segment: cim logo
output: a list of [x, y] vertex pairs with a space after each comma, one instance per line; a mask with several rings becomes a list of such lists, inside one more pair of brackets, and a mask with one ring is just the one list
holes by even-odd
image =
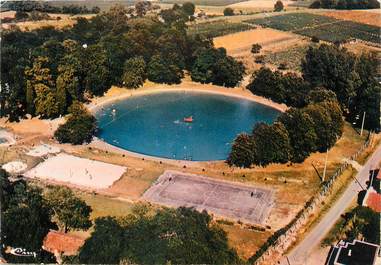
[[5, 252], [8, 254], [11, 254], [17, 256], [32, 257], [36, 257], [37, 255], [37, 253], [35, 252], [27, 251], [26, 249], [20, 248], [16, 248], [10, 247], [8, 246]]

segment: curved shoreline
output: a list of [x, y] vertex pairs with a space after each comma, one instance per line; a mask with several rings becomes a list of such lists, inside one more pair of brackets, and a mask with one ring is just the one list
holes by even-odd
[[238, 98], [251, 101], [260, 104], [277, 110], [281, 112], [285, 112], [288, 108], [285, 104], [281, 104], [277, 103], [265, 98], [253, 94], [233, 93], [237, 90], [227, 91], [220, 91], [225, 88], [219, 88], [219, 90], [215, 90], [210, 88], [197, 88], [175, 87], [172, 88], [168, 87], [161, 87], [157, 88], [153, 88], [138, 90], [130, 90], [132, 91], [126, 89], [125, 93], [107, 98], [99, 102], [93, 102], [86, 106], [92, 113], [96, 113], [99, 109], [109, 104], [126, 99], [133, 96], [141, 96], [151, 94], [161, 93], [166, 92], [196, 92], [208, 94], [212, 94]]
[[[237, 91], [237, 88], [226, 88], [214, 86], [209, 88], [201, 87], [206, 85], [198, 84], [194, 88], [190, 88], [194, 83], [190, 84], [181, 84], [169, 87], [165, 85], [158, 85], [152, 88], [133, 90], [124, 89], [127, 90], [121, 94], [115, 96], [111, 96], [108, 98], [100, 97], [101, 102], [93, 102], [87, 105], [87, 107], [91, 113], [95, 114], [104, 107], [110, 104], [136, 96], [141, 96], [145, 95], [169, 92], [190, 92], [210, 94], [236, 98], [246, 100], [272, 108], [281, 112], [285, 112], [288, 108], [285, 104], [279, 104], [265, 98], [255, 95], [250, 92], [249, 93], [245, 90]], [[199, 163], [199, 164], [223, 162], [225, 160], [214, 160], [198, 161], [175, 159], [153, 156], [131, 151], [114, 145], [105, 141], [101, 138], [95, 137], [91, 144], [95, 147], [124, 155], [132, 156], [143, 159], [146, 159], [159, 162], [162, 161], [171, 164], [180, 164], [187, 165]]]

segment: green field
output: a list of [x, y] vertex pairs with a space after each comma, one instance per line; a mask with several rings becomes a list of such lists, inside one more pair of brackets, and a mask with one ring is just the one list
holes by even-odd
[[276, 29], [284, 31], [291, 31], [291, 32], [311, 37], [315, 36], [322, 40], [331, 42], [340, 41], [344, 41], [352, 39], [357, 39], [369, 42], [379, 43], [379, 37], [380, 27], [362, 24], [350, 21], [339, 20], [334, 18], [312, 14], [306, 13], [295, 13], [293, 14], [289, 14], [264, 18], [248, 20], [246, 22]]
[[[194, 3], [195, 5], [212, 6], [223, 6], [246, 1], [244, 0], [194, 0], [190, 2]], [[162, 3], [166, 3], [173, 4], [177, 3], [178, 4], [182, 4], [186, 2], [189, 2], [189, 0], [163, 0], [159, 2]]]
[[242, 23], [233, 23], [221, 20], [221, 21], [208, 22], [204, 23], [193, 24], [189, 26], [188, 31], [189, 34], [192, 35], [198, 34], [213, 38], [216, 37], [238, 32], [254, 29], [255, 27], [248, 24]]
[[56, 6], [60, 7], [69, 5], [73, 5], [86, 6], [87, 8], [91, 8], [95, 6], [98, 6], [101, 10], [102, 11], [107, 11], [113, 6], [117, 4], [119, 4], [125, 6], [130, 6], [134, 5], [137, 1], [133, 0], [106, 0], [108, 1], [100, 0], [75, 0], [71, 1], [60, 0], [56, 1], [49, 1], [49, 5]]
[[265, 58], [265, 62], [268, 63], [272, 64], [278, 67], [281, 63], [286, 64], [288, 70], [301, 71], [301, 60], [304, 58], [309, 45], [299, 45], [297, 46], [291, 47], [287, 49], [266, 54]]

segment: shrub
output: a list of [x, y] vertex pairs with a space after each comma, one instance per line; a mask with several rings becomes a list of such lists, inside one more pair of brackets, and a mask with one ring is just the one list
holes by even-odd
[[320, 40], [319, 39], [317, 36], [312, 36], [311, 41], [315, 43], [319, 43]]
[[280, 63], [280, 65], [278, 67], [279, 70], [284, 70], [288, 69], [287, 63], [285, 62], [284, 62]]
[[258, 55], [260, 56], [256, 56], [255, 59], [255, 63], [261, 64], [265, 63], [265, 56], [263, 55]]
[[275, 3], [274, 7], [274, 11], [276, 12], [279, 12], [283, 10], [284, 8], [284, 7], [283, 3], [279, 0]]
[[69, 115], [65, 123], [59, 126], [54, 135], [57, 140], [61, 143], [70, 143], [75, 145], [92, 142], [91, 141], [97, 129], [95, 117], [89, 113], [81, 103], [75, 102], [69, 107]]
[[321, 8], [321, 4], [320, 0], [316, 0], [318, 1], [315, 1], [308, 7], [312, 9], [317, 9]]
[[253, 44], [251, 49], [251, 53], [255, 54], [259, 53], [262, 47], [260, 44], [256, 43], [254, 44]]
[[226, 8], [225, 8], [223, 12], [224, 14], [224, 16], [233, 16], [234, 14], [234, 10], [232, 8], [228, 7]]

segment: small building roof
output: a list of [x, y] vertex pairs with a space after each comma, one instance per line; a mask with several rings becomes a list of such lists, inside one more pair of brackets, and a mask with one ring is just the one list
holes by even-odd
[[62, 253], [69, 256], [72, 255], [76, 255], [78, 252], [79, 248], [83, 245], [85, 240], [76, 236], [63, 233], [58, 231], [50, 230], [48, 234], [46, 236], [43, 241], [43, 249], [54, 254], [58, 253]]
[[374, 211], [378, 213], [381, 213], [381, 194], [379, 194], [375, 192], [370, 192], [368, 196], [367, 197], [366, 205]]
[[375, 264], [377, 254], [379, 250], [379, 245], [369, 243], [364, 241], [354, 240], [353, 243], [347, 242], [342, 246], [339, 247], [335, 260], [334, 265], [371, 265]]

